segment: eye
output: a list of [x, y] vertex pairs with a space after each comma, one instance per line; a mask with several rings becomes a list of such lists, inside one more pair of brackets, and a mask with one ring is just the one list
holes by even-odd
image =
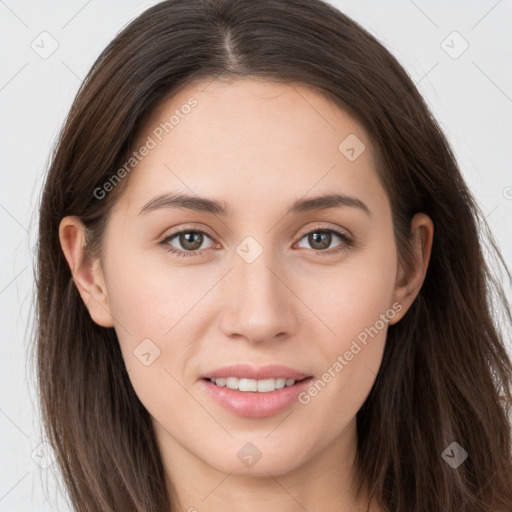
[[[347, 235], [335, 229], [329, 228], [325, 226], [319, 226], [301, 235], [299, 242], [307, 236], [307, 241], [310, 245], [312, 250], [319, 254], [332, 255], [346, 250], [353, 245], [352, 239]], [[178, 231], [169, 235], [162, 239], [159, 243], [166, 250], [180, 257], [200, 255], [202, 250], [204, 250], [203, 243], [205, 237], [212, 239], [207, 232], [199, 228], [189, 229], [191, 228]], [[332, 250], [331, 243], [337, 238], [342, 241]], [[178, 248], [170, 243], [176, 238], [181, 248]]]
[[[164, 249], [170, 252], [174, 253], [178, 256], [195, 256], [203, 247], [202, 247], [205, 236], [211, 239], [207, 232], [198, 228], [193, 229], [185, 229], [174, 233], [166, 237], [160, 241], [160, 245], [164, 246]], [[170, 244], [171, 241], [177, 237], [179, 245], [181, 245], [182, 249], [176, 248]]]
[[[299, 241], [305, 238], [310, 245], [310, 248], [315, 251], [322, 254], [329, 255], [335, 254], [347, 249], [352, 245], [352, 239], [347, 235], [340, 231], [323, 226], [319, 226], [303, 234]], [[343, 242], [337, 245], [332, 250], [331, 243], [337, 238]]]

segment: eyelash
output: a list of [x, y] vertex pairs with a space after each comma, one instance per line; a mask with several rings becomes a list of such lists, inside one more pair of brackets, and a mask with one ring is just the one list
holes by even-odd
[[[320, 232], [325, 233], [333, 233], [343, 241], [338, 248], [329, 250], [316, 250], [312, 249], [317, 255], [326, 256], [337, 254], [347, 250], [354, 245], [353, 240], [347, 235], [337, 230], [323, 226], [316, 226], [313, 229], [301, 234], [299, 241], [306, 236], [312, 233]], [[159, 243], [165, 250], [174, 254], [179, 257], [185, 257], [198, 255], [204, 250], [190, 251], [184, 251], [176, 249], [167, 243], [182, 233], [201, 233], [211, 238], [208, 232], [200, 228], [188, 229], [186, 228], [166, 236]]]

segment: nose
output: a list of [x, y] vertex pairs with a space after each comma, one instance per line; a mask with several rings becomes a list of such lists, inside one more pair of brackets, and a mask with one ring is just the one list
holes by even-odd
[[252, 343], [258, 343], [283, 339], [292, 335], [295, 331], [298, 325], [297, 309], [300, 305], [300, 301], [296, 298], [288, 281], [291, 277], [289, 273], [285, 272], [282, 264], [278, 264], [269, 251], [264, 251], [256, 260], [249, 263], [237, 254], [234, 255], [233, 267], [227, 276], [220, 293], [223, 298], [222, 307], [221, 329], [225, 335], [231, 338], [243, 338]]

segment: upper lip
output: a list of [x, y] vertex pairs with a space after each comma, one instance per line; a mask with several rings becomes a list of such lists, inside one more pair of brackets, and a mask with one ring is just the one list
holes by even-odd
[[256, 367], [248, 364], [237, 364], [234, 365], [222, 367], [208, 372], [201, 376], [201, 378], [208, 379], [228, 377], [233, 377], [260, 380], [274, 378], [274, 379], [281, 378], [301, 380], [309, 376], [304, 373], [286, 366], [280, 365], [269, 365], [260, 367]]

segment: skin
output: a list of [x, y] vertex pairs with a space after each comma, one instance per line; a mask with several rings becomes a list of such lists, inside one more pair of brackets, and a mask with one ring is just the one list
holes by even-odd
[[[433, 235], [432, 219], [420, 212], [411, 222], [416, 241], [416, 267], [406, 275], [398, 261], [393, 232], [390, 202], [377, 176], [371, 142], [363, 128], [342, 110], [309, 86], [272, 83], [254, 79], [240, 79], [228, 83], [215, 81], [187, 86], [152, 112], [140, 133], [137, 149], [156, 127], [193, 96], [199, 104], [136, 166], [126, 190], [109, 217], [101, 259], [83, 258], [84, 228], [77, 217], [64, 217], [60, 226], [61, 245], [81, 295], [95, 323], [115, 328], [134, 390], [151, 415], [166, 469], [177, 491], [183, 510], [225, 511], [234, 500], [240, 512], [267, 511], [366, 511], [368, 489], [355, 499], [356, 414], [367, 397], [381, 363], [388, 325], [398, 322], [404, 316], [421, 288], [429, 261]], [[223, 409], [202, 391], [199, 378], [205, 371], [242, 361], [259, 366], [274, 363], [288, 365], [318, 379], [348, 350], [357, 336], [391, 309], [396, 314], [328, 384], [306, 404], [297, 403], [283, 412], [267, 418], [244, 418]], [[228, 218], [210, 213], [164, 208], [138, 216], [142, 205], [163, 192], [184, 192], [225, 201], [233, 211]], [[360, 209], [348, 206], [285, 215], [288, 206], [299, 198], [335, 192], [356, 197], [369, 206], [371, 217]], [[197, 255], [182, 258], [165, 250], [158, 240], [183, 228], [202, 228], [208, 231]], [[319, 227], [351, 234], [356, 245], [350, 246], [333, 234], [327, 249], [306, 236]], [[251, 235], [264, 250], [256, 260], [248, 264], [235, 250], [246, 237]], [[160, 355], [147, 367], [132, 352], [147, 337], [160, 349]], [[337, 147], [351, 133], [364, 142], [366, 149], [352, 162]], [[236, 454], [249, 441], [261, 451], [262, 458], [248, 469]], [[177, 237], [166, 243], [186, 252], [184, 240]], [[339, 254], [321, 254], [345, 246]]]

